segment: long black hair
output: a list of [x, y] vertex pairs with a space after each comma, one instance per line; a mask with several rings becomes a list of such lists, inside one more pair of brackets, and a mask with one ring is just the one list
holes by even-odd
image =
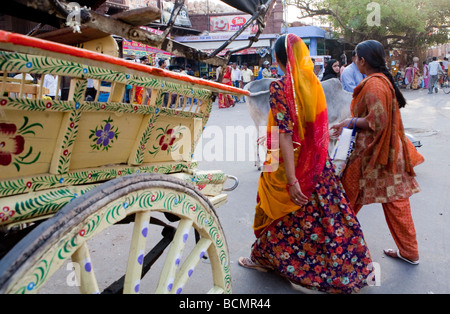
[[358, 58], [364, 58], [367, 63], [373, 68], [377, 71], [383, 73], [389, 80], [394, 88], [399, 108], [405, 107], [406, 101], [403, 95], [395, 83], [391, 73], [386, 66], [384, 47], [380, 42], [373, 40], [367, 40], [358, 44], [355, 49]]
[[274, 50], [277, 58], [283, 66], [286, 66], [287, 65], [287, 61], [286, 42], [286, 35], [281, 35], [277, 40], [274, 46]]

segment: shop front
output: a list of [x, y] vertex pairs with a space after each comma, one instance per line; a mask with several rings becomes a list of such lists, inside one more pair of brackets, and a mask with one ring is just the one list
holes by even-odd
[[[122, 53], [123, 57], [132, 58], [137, 60], [143, 57], [148, 57], [148, 64], [153, 66], [157, 66], [158, 60], [162, 59], [170, 61], [171, 58], [175, 56], [165, 51], [140, 43], [124, 39], [123, 38], [122, 45]], [[158, 30], [148, 27], [140, 27], [145, 29], [148, 31], [153, 33], [158, 34], [162, 33], [162, 31]]]
[[124, 39], [122, 43], [122, 48], [123, 56], [128, 58], [132, 58], [137, 60], [143, 57], [148, 57], [148, 64], [153, 66], [157, 66], [159, 59], [169, 60], [174, 56], [168, 52], [149, 46], [140, 43], [127, 40]]
[[[255, 43], [249, 48], [241, 50], [232, 54], [229, 62], [236, 62], [240, 67], [243, 63], [247, 63], [249, 68], [259, 67], [262, 62], [266, 60], [271, 61], [271, 47], [273, 42], [276, 38], [276, 35], [262, 35], [259, 41]], [[194, 36], [176, 37], [175, 40], [208, 53], [212, 53], [224, 43], [231, 35], [227, 32], [222, 33], [216, 33], [203, 36]], [[199, 77], [203, 77], [205, 75], [209, 78], [214, 78], [216, 72], [214, 67], [204, 63], [194, 63], [192, 65], [196, 73]], [[219, 56], [225, 55], [228, 51], [247, 46], [249, 42], [248, 37], [250, 35], [241, 35], [219, 54]]]

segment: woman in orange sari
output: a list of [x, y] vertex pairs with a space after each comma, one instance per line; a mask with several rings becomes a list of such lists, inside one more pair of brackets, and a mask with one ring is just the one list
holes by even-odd
[[241, 266], [264, 271], [273, 270], [285, 277], [292, 283], [323, 292], [350, 293], [358, 290], [368, 284], [371, 278], [371, 258], [358, 222], [350, 206], [339, 180], [334, 174], [333, 168], [328, 156], [328, 126], [326, 102], [323, 90], [319, 81], [313, 71], [314, 67], [307, 47], [297, 35], [290, 34], [280, 37], [277, 41], [275, 47], [277, 61], [286, 76], [270, 85], [270, 108], [267, 135], [268, 155], [259, 182], [253, 229], [257, 238], [252, 246], [250, 258], [242, 257], [238, 260]]
[[[224, 94], [220, 93], [219, 96], [218, 100], [218, 104], [219, 108], [228, 108], [235, 105], [235, 104], [231, 96], [229, 95]], [[232, 86], [231, 75], [231, 66], [226, 66], [223, 78], [222, 83], [227, 85]]]
[[[355, 63], [362, 74], [368, 75], [354, 90], [351, 111], [353, 117], [357, 117], [356, 124], [358, 131], [354, 152], [350, 157], [342, 178], [342, 182], [355, 213], [359, 211], [363, 205], [373, 203], [382, 203], [384, 214], [392, 235], [399, 250], [389, 249], [384, 251], [386, 255], [404, 260], [412, 264], [418, 264], [419, 256], [415, 230], [412, 218], [409, 197], [420, 190], [418, 184], [414, 178], [415, 174], [413, 169], [415, 165], [413, 148], [405, 136], [400, 109], [407, 104], [402, 94], [395, 84], [392, 76], [385, 65], [385, 55], [383, 46], [377, 41], [369, 40], [358, 44], [356, 48], [357, 57]], [[348, 125], [350, 118], [332, 127], [332, 131], [335, 135], [339, 134], [344, 126]]]

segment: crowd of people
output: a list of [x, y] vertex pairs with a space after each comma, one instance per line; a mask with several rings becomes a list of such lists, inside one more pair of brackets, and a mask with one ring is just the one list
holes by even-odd
[[[235, 87], [242, 88], [253, 80], [259, 80], [265, 78], [279, 78], [280, 76], [277, 72], [271, 69], [271, 63], [268, 61], [264, 61], [258, 71], [257, 75], [249, 68], [247, 63], [243, 63], [240, 68], [235, 61], [226, 66], [224, 70], [220, 66], [216, 70], [216, 81]], [[340, 79], [344, 89], [350, 92], [355, 88], [364, 77], [353, 62], [346, 67], [339, 65], [339, 61], [332, 59], [327, 62], [322, 71], [314, 71], [315, 74], [321, 82], [333, 78]], [[219, 97], [219, 108], [225, 108], [234, 107], [236, 103], [245, 102], [245, 97], [241, 97], [241, 101], [235, 96], [226, 96], [221, 94]], [[355, 57], [355, 52], [353, 52], [352, 59], [353, 61]], [[312, 58], [313, 66], [315, 62], [314, 58]], [[278, 62], [278, 67], [281, 68], [281, 67]], [[222, 71], [224, 72], [221, 77]]]
[[[423, 68], [421, 72], [416, 62], [412, 67], [409, 63], [404, 70], [400, 70], [394, 78], [395, 83], [399, 88], [413, 89], [417, 89], [421, 87], [428, 89], [430, 94], [434, 90], [437, 94], [437, 84], [444, 74], [448, 74], [448, 60], [444, 57], [444, 61], [438, 62], [435, 56], [429, 64], [425, 61], [423, 63]], [[356, 87], [365, 77], [359, 70], [355, 63], [356, 51], [353, 50], [350, 64], [341, 65], [339, 61], [335, 59], [331, 59], [325, 62], [323, 68], [316, 66], [313, 71], [321, 82], [335, 78], [340, 80], [343, 89], [352, 93]], [[233, 86], [242, 88], [251, 81], [266, 78], [278, 78], [279, 76], [276, 72], [271, 70], [271, 63], [268, 61], [264, 61], [261, 66], [257, 76], [254, 75], [253, 71], [248, 68], [248, 64], [244, 63], [240, 69], [236, 62], [231, 63], [225, 68], [225, 72], [221, 82]], [[240, 101], [235, 96], [230, 100], [225, 102], [223, 101], [219, 103], [219, 108], [225, 108], [232, 107], [238, 102], [245, 102], [245, 97]], [[219, 67], [216, 74], [216, 78], [220, 77], [222, 69]], [[399, 85], [400, 76], [402, 83]], [[313, 65], [315, 62], [313, 57], [312, 59]]]
[[[399, 88], [413, 89], [417, 89], [421, 87], [428, 89], [430, 93], [437, 92], [437, 84], [444, 73], [448, 73], [448, 61], [445, 57], [443, 62], [438, 62], [435, 56], [432, 61], [428, 64], [424, 60], [422, 70], [419, 69], [417, 63], [413, 65], [408, 64], [406, 68], [399, 71], [394, 78], [394, 82]], [[216, 81], [231, 86], [242, 88], [253, 80], [257, 80], [265, 78], [279, 78], [280, 76], [277, 72], [272, 69], [272, 64], [268, 61], [264, 61], [259, 68], [257, 75], [254, 70], [250, 69], [248, 64], [244, 63], [240, 66], [235, 62], [230, 63], [225, 68], [217, 67], [215, 77], [208, 76], [204, 75], [203, 78]], [[351, 63], [342, 65], [335, 59], [328, 60], [321, 69], [316, 65], [313, 71], [321, 82], [335, 78], [340, 80], [343, 89], [352, 93], [356, 87], [365, 77], [359, 70], [355, 63], [356, 51], [352, 51]], [[245, 97], [241, 97], [219, 94], [218, 103], [219, 108], [227, 108], [234, 107], [236, 103], [242, 103], [246, 101]], [[188, 75], [196, 75], [189, 64], [185, 66], [179, 65], [172, 67], [172, 70]], [[168, 69], [167, 60], [161, 59], [157, 63], [157, 68]], [[148, 64], [148, 59], [145, 57], [140, 57], [140, 63]], [[316, 61], [312, 58], [313, 66]]]
[[[423, 60], [422, 69], [419, 68], [418, 62], [410, 63], [404, 68], [397, 71], [394, 80], [395, 84], [401, 88], [416, 90], [420, 88], [428, 89], [430, 94], [438, 92], [438, 83], [442, 83], [442, 80], [446, 74], [448, 77], [448, 69], [449, 61], [445, 56], [443, 61], [438, 62], [436, 57], [432, 57], [432, 59], [429, 63]], [[332, 59], [327, 62], [322, 75], [321, 82], [333, 78], [337, 78], [341, 81], [343, 89], [352, 93], [354, 89], [363, 79], [364, 75], [360, 73], [354, 61], [355, 57], [355, 51], [352, 52], [352, 63], [345, 66], [340, 66], [339, 61]]]
[[438, 84], [442, 84], [445, 77], [448, 76], [448, 68], [449, 62], [447, 57], [444, 57], [443, 61], [438, 61], [437, 57], [434, 57], [428, 62], [424, 60], [420, 69], [418, 62], [410, 63], [404, 68], [399, 70], [396, 75], [396, 81], [398, 85], [407, 89], [411, 89], [416, 90], [421, 88], [428, 89], [428, 94], [437, 93], [438, 91]]
[[[254, 80], [258, 80], [264, 78], [274, 78], [279, 77], [271, 71], [270, 66], [270, 62], [264, 61], [261, 67], [258, 72], [258, 76], [255, 77], [254, 71], [249, 68], [247, 63], [243, 63], [241, 67], [238, 66], [236, 62], [232, 62], [223, 69], [219, 66], [216, 70], [216, 81], [220, 82], [227, 85], [233, 86], [238, 88], [242, 88], [246, 85]], [[226, 108], [233, 107], [237, 103], [245, 103], [245, 96], [240, 99], [236, 96], [229, 96], [219, 94], [219, 108]]]

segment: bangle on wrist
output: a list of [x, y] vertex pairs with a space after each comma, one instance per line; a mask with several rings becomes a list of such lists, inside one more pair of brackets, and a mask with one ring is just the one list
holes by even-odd
[[298, 180], [295, 180], [294, 182], [290, 184], [288, 183], [286, 186], [287, 190], [288, 189], [298, 183]]

